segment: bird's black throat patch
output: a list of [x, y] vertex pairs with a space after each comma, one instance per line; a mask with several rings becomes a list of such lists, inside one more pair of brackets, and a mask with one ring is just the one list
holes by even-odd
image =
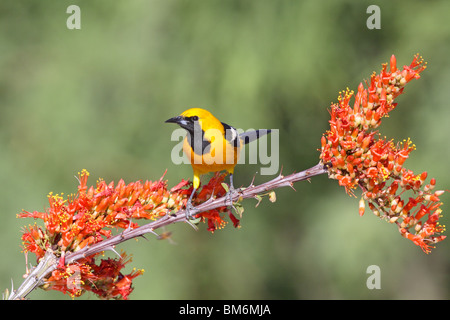
[[191, 148], [194, 152], [195, 154], [200, 155], [206, 154], [210, 152], [211, 146], [211, 142], [205, 139], [205, 133], [198, 122], [196, 121], [193, 126], [192, 128], [187, 129], [187, 140]]

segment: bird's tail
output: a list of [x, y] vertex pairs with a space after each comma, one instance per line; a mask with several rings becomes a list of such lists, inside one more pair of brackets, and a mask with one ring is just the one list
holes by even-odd
[[270, 133], [272, 131], [269, 129], [257, 129], [259, 130], [255, 130], [241, 133], [239, 136], [241, 140], [244, 144], [247, 144], [255, 140], [256, 140], [262, 136], [263, 136]]

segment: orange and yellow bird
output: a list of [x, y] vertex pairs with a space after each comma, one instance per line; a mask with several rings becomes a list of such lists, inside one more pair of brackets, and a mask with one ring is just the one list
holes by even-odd
[[200, 108], [192, 108], [185, 111], [180, 115], [169, 119], [164, 122], [169, 123], [175, 123], [186, 130], [187, 134], [183, 143], [183, 150], [189, 159], [192, 166], [194, 175], [193, 184], [194, 188], [186, 205], [186, 219], [192, 218], [189, 211], [193, 209], [192, 202], [192, 198], [200, 184], [200, 176], [206, 173], [221, 171], [228, 171], [230, 178], [230, 188], [229, 192], [234, 192], [233, 179], [234, 168], [238, 162], [241, 149], [243, 145], [255, 140], [261, 136], [270, 133], [270, 129], [263, 129], [244, 132], [239, 134], [235, 128], [227, 124], [220, 121], [208, 111]]

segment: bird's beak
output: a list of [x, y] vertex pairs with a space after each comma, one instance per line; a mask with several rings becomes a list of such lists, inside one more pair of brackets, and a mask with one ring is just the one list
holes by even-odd
[[185, 118], [181, 116], [178, 116], [171, 118], [165, 121], [165, 123], [175, 123], [181, 125], [187, 125], [187, 123], [186, 119], [183, 119]]

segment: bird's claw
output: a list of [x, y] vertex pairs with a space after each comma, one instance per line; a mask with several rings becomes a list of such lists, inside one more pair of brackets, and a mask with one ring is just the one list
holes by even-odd
[[194, 210], [194, 207], [190, 201], [189, 200], [186, 204], [185, 213], [186, 219], [189, 220], [195, 220], [196, 218], [191, 214], [191, 210]]
[[232, 185], [227, 192], [225, 196], [225, 203], [230, 206], [234, 208], [233, 201], [233, 197], [236, 195], [234, 194], [239, 194], [243, 191], [239, 188], [235, 189]]

